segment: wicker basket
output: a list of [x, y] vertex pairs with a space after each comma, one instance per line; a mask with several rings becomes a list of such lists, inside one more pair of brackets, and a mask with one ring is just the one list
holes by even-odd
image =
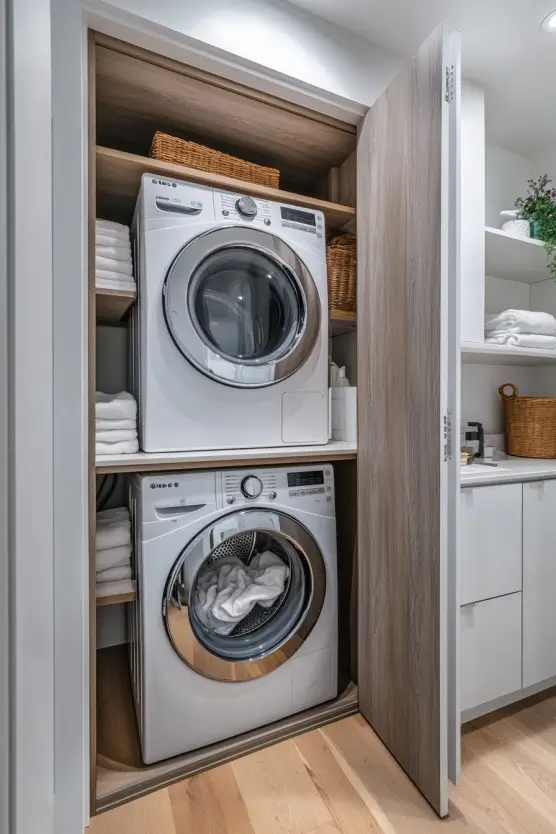
[[327, 247], [328, 300], [329, 308], [349, 312], [356, 312], [356, 236], [352, 234], [345, 234], [331, 240]]
[[[556, 458], [556, 397], [520, 397], [517, 387], [509, 382], [499, 387], [499, 392], [505, 408], [508, 451], [509, 455], [531, 458]], [[513, 389], [511, 394], [506, 393], [507, 388]]]
[[193, 142], [183, 140], [157, 131], [153, 139], [150, 152], [151, 157], [162, 161], [184, 165], [195, 169], [275, 188], [279, 188], [279, 171], [275, 169], [261, 166], [203, 146]]

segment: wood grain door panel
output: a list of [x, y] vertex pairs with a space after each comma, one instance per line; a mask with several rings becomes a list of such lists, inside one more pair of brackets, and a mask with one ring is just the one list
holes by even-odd
[[359, 608], [358, 663], [360, 710], [439, 815], [447, 814], [446, 620], [447, 466], [444, 462], [443, 421], [448, 394], [446, 379], [447, 356], [446, 241], [446, 160], [443, 156], [449, 107], [445, 102], [444, 35], [439, 27], [368, 112], [358, 139], [357, 217], [358, 232], [358, 397], [359, 443], [358, 476]]

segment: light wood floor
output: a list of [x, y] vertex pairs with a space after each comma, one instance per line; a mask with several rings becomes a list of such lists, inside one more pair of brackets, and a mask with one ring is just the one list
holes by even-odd
[[449, 820], [440, 821], [418, 793], [361, 716], [353, 716], [184, 781], [99, 816], [91, 822], [90, 834], [372, 834], [423, 834], [427, 832], [465, 832], [471, 834], [553, 834], [556, 830], [556, 694], [547, 699], [533, 701], [517, 711], [509, 708], [496, 714], [496, 719], [476, 721], [463, 735], [463, 773], [460, 787], [452, 788]]

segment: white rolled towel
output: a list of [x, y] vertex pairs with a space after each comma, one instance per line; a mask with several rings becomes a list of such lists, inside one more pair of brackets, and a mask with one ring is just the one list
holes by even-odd
[[95, 447], [95, 452], [97, 456], [105, 456], [125, 454], [136, 454], [139, 450], [139, 444], [137, 439], [133, 440], [123, 441], [114, 443], [96, 442]]
[[119, 278], [114, 278], [106, 279], [99, 276], [97, 271], [95, 282], [96, 288], [100, 290], [104, 289], [109, 290], [125, 291], [135, 293], [136, 291], [136, 284], [134, 279], [123, 275]]
[[112, 221], [106, 220], [100, 218], [96, 218], [96, 230], [106, 232], [114, 233], [129, 236], [129, 226]]
[[486, 317], [485, 324], [485, 333], [489, 335], [493, 331], [509, 331], [513, 333], [523, 333], [550, 336], [556, 336], [556, 318], [547, 313], [513, 309], [509, 309], [497, 315], [491, 315]]
[[136, 429], [136, 420], [130, 419], [117, 419], [113, 420], [100, 418], [95, 419], [95, 427], [97, 431], [125, 430]]
[[95, 272], [99, 270], [113, 272], [127, 276], [132, 276], [133, 272], [131, 260], [127, 261], [113, 259], [100, 256], [97, 254], [95, 257]]
[[103, 571], [96, 571], [96, 583], [99, 584], [106, 582], [121, 580], [126, 579], [130, 579], [132, 574], [130, 565], [111, 568]]
[[98, 583], [96, 586], [96, 597], [107, 597], [120, 595], [134, 592], [135, 588], [132, 579], [123, 579], [114, 581]]
[[113, 443], [137, 439], [137, 429], [129, 429], [127, 430], [96, 430], [96, 442]]
[[97, 513], [96, 522], [96, 551], [111, 549], [124, 546], [131, 547], [131, 524], [129, 512], [126, 508], [115, 508], [115, 509]]
[[99, 267], [98, 265], [95, 265], [95, 282], [98, 286], [99, 281], [105, 281], [135, 285], [135, 281], [132, 273], [123, 272], [119, 269]]
[[128, 234], [99, 229], [97, 228], [95, 235], [95, 246], [112, 247], [130, 247], [130, 239]]
[[131, 545], [124, 545], [96, 551], [96, 573], [113, 568], [124, 567], [131, 564]]
[[99, 522], [104, 523], [111, 522], [122, 519], [128, 521], [130, 520], [130, 513], [128, 507], [123, 506], [113, 508], [97, 511], [96, 516], [97, 523]]
[[130, 393], [122, 391], [116, 394], [107, 394], [96, 391], [95, 413], [96, 419], [102, 419], [113, 420], [122, 419], [135, 421], [137, 416], [137, 405], [135, 399]]
[[124, 245], [115, 245], [96, 245], [95, 250], [95, 256], [114, 260], [120, 262], [131, 263], [131, 248], [130, 244]]
[[549, 336], [534, 334], [524, 334], [493, 331], [485, 339], [485, 343], [490, 344], [508, 345], [525, 348], [530, 348], [546, 350], [556, 350], [556, 336]]

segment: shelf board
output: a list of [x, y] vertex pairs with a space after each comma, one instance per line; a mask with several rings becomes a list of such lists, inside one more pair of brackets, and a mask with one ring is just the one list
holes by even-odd
[[135, 590], [129, 592], [110, 596], [98, 597], [96, 599], [96, 607], [102, 607], [132, 602], [136, 600], [137, 595]]
[[534, 239], [515, 236], [501, 230], [486, 226], [485, 233], [486, 255], [486, 275], [531, 284], [550, 279], [547, 263], [547, 255], [542, 242]]
[[157, 453], [144, 453], [97, 456], [96, 465], [97, 474], [103, 474], [127, 472], [172, 471], [226, 467], [237, 467], [253, 465], [263, 465], [312, 462], [324, 462], [340, 460], [352, 460], [357, 458], [357, 446], [356, 442], [338, 441], [331, 441], [326, 445], [305, 445], [264, 448]]
[[325, 214], [327, 231], [337, 231], [356, 216], [354, 208], [317, 199], [182, 166], [103, 147], [97, 146], [96, 157], [97, 189], [97, 202], [102, 210], [110, 209], [132, 216], [140, 186], [141, 176], [145, 173], [152, 173], [161, 176], [182, 179], [209, 187], [240, 193], [321, 211]]
[[96, 312], [97, 324], [106, 324], [111, 325], [120, 323], [124, 318], [136, 299], [137, 295], [135, 291], [119, 290], [112, 290], [100, 288], [96, 288], [95, 292], [96, 304]]
[[330, 309], [329, 312], [329, 330], [332, 337], [355, 331], [357, 322], [357, 314], [354, 312], [349, 312], [340, 310]]
[[546, 351], [535, 349], [501, 345], [463, 342], [461, 346], [461, 361], [466, 364], [509, 365], [536, 366], [550, 364], [556, 364], [556, 350]]
[[299, 734], [356, 713], [358, 709], [358, 688], [351, 681], [337, 698], [284, 719], [198, 750], [147, 766], [142, 762], [128, 666], [127, 646], [115, 646], [97, 651], [97, 705], [98, 751], [96, 804], [97, 814], [141, 795]]

